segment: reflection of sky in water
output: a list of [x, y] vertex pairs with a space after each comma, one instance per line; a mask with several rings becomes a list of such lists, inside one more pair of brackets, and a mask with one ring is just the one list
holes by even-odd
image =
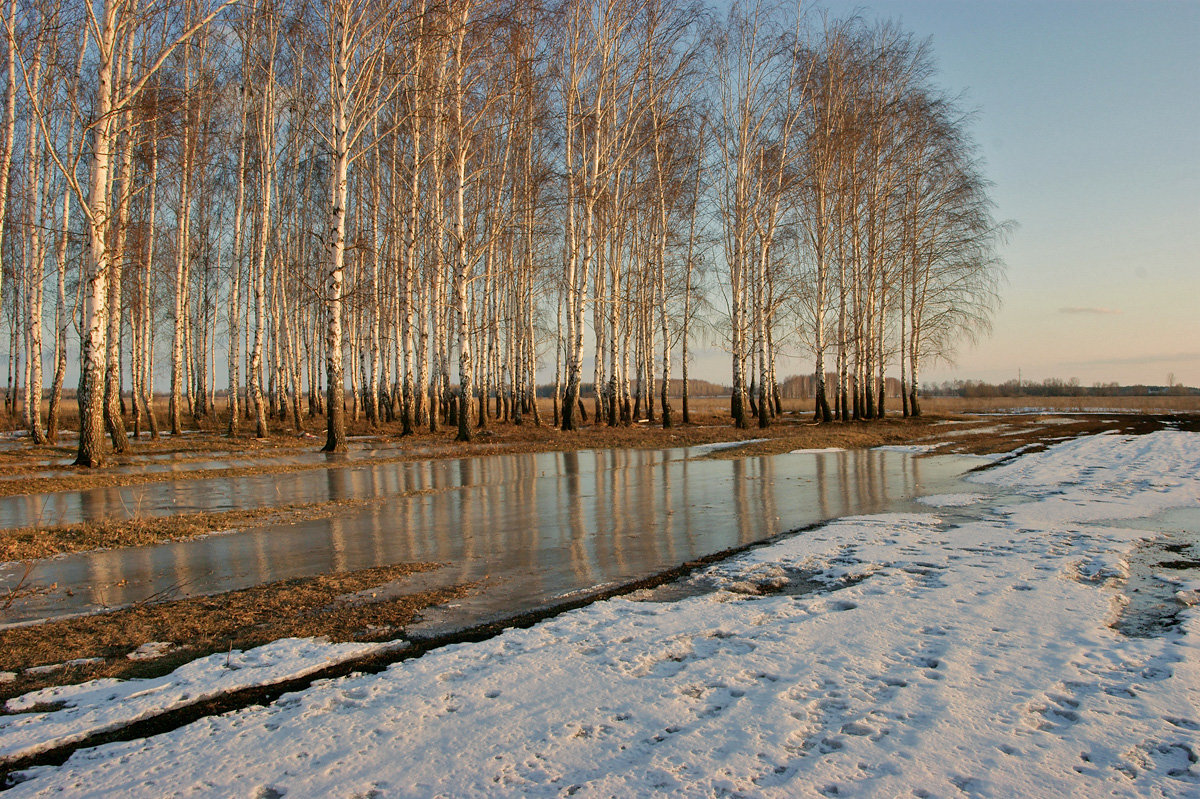
[[[688, 458], [686, 451], [606, 450], [497, 456], [459, 460], [351, 466], [290, 474], [176, 482], [3, 500], [0, 515], [9, 520], [42, 504], [43, 518], [72, 520], [241, 508], [351, 498], [382, 498], [383, 502], [327, 519], [276, 525], [194, 540], [111, 552], [82, 553], [37, 563], [35, 583], [60, 586], [54, 594], [22, 600], [4, 615], [5, 623], [119, 605], [161, 595], [175, 597], [231, 590], [286, 578], [410, 561], [436, 561], [448, 564], [435, 578], [439, 584], [486, 579], [494, 588], [468, 612], [478, 619], [534, 607], [571, 592], [655, 574], [692, 559], [746, 544], [825, 519], [889, 509], [916, 495], [948, 490], [957, 475], [977, 461], [963, 458], [914, 458], [906, 453], [861, 451], [719, 460]], [[0, 590], [15, 583], [20, 569], [0, 570]]]
[[1121, 591], [1128, 601], [1121, 609], [1114, 625], [1122, 633], [1133, 636], [1151, 636], [1160, 635], [1179, 624], [1185, 606], [1175, 597], [1181, 582], [1190, 583], [1200, 578], [1200, 507], [1169, 508], [1152, 516], [1134, 519], [1107, 520], [1103, 524], [1156, 533], [1154, 538], [1139, 542], [1126, 559], [1127, 574]]

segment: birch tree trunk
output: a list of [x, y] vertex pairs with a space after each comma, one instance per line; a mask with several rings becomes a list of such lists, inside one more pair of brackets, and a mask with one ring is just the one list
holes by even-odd
[[341, 452], [347, 448], [344, 408], [344, 345], [346, 220], [349, 200], [348, 178], [351, 161], [374, 149], [378, 142], [374, 140], [366, 147], [358, 142], [372, 128], [375, 119], [400, 86], [397, 81], [382, 81], [382, 67], [389, 48], [383, 46], [398, 23], [397, 10], [388, 3], [361, 4], [348, 0], [327, 0], [322, 10], [325, 26], [323, 76], [326, 86], [329, 113], [328, 125], [316, 129], [328, 149], [330, 168], [329, 200], [326, 212], [326, 258], [323, 278], [326, 319], [327, 433], [324, 452]]
[[142, 403], [152, 439], [158, 439], [159, 429], [154, 407], [153, 363], [154, 359], [153, 324], [151, 317], [151, 299], [152, 269], [155, 255], [158, 163], [157, 123], [152, 120], [150, 124], [150, 158], [148, 184], [146, 249], [140, 286], [141, 345], [139, 349], [143, 359], [141, 366], [142, 380], [140, 399]]
[[[414, 292], [418, 270], [416, 257], [420, 219], [419, 191], [422, 166], [422, 150], [423, 116], [420, 111], [424, 62], [423, 56], [426, 4], [421, 1], [412, 37], [415, 41], [411, 49], [412, 59], [406, 86], [405, 107], [410, 146], [410, 169], [408, 173], [408, 205], [404, 225], [404, 258], [398, 266], [400, 317], [401, 324], [399, 345], [402, 350], [404, 367], [401, 391], [401, 415], [402, 435], [413, 435], [415, 425], [420, 425], [418, 385], [415, 381], [415, 363], [416, 357], [415, 326], [418, 298]], [[397, 182], [400, 176], [392, 176]]]
[[[64, 188], [62, 196], [62, 208], [60, 218], [56, 251], [57, 293], [55, 312], [55, 368], [50, 395], [47, 436], [50, 443], [57, 443], [59, 429], [61, 400], [67, 365], [66, 343], [72, 316], [66, 313], [66, 268], [67, 254], [71, 225], [71, 193], [69, 188]], [[74, 126], [72, 122], [67, 137], [74, 137]], [[68, 162], [74, 163], [74, 152], [68, 154]]]
[[267, 292], [268, 250], [271, 232], [271, 217], [276, 168], [275, 138], [276, 122], [275, 38], [277, 34], [276, 26], [268, 23], [265, 33], [258, 36], [267, 40], [266, 60], [261, 78], [260, 104], [258, 121], [260, 196], [257, 249], [252, 271], [255, 318], [253, 344], [250, 349], [248, 382], [255, 425], [255, 436], [264, 439], [268, 434], [266, 398], [264, 394], [264, 338], [269, 321], [267, 317]]
[[7, 64], [7, 74], [3, 140], [0, 144], [0, 290], [3, 286], [4, 239], [9, 193], [9, 182], [15, 142], [16, 126], [17, 57], [17, 43], [14, 38], [16, 27], [16, 0], [9, 0], [8, 15], [6, 24]]
[[[123, 133], [120, 148], [120, 169], [116, 186], [117, 211], [108, 299], [109, 309], [105, 391], [105, 416], [114, 451], [118, 453], [127, 451], [129, 447], [122, 413], [121, 384], [122, 282], [125, 249], [128, 233], [132, 187], [133, 155], [133, 139], [134, 133], [132, 107], [126, 104], [121, 117]], [[132, 67], [133, 41], [132, 35], [126, 39], [124, 47], [123, 84], [127, 93]]]
[[[370, 317], [367, 321], [369, 345], [369, 369], [364, 392], [368, 421], [373, 429], [378, 427], [381, 419], [381, 407], [386, 396], [386, 389], [380, 373], [381, 359], [381, 331], [383, 308], [381, 285], [381, 263], [384, 247], [380, 219], [382, 213], [381, 160], [376, 157], [370, 177], [372, 198], [371, 227], [372, 251], [370, 255], [369, 276], [371, 300]], [[377, 119], [372, 132], [378, 137]]]
[[[26, 212], [28, 220], [26, 278], [24, 297], [27, 312], [26, 335], [28, 376], [26, 383], [26, 412], [31, 440], [38, 445], [46, 444], [47, 439], [41, 423], [41, 404], [43, 389], [42, 339], [43, 329], [44, 263], [45, 257], [42, 233], [47, 202], [45, 176], [41, 168], [42, 154], [38, 145], [38, 127], [32, 123], [28, 127], [27, 160], [27, 185]], [[34, 45], [35, 49], [28, 90], [35, 93], [41, 92], [42, 46], [40, 42]]]
[[348, 199], [348, 180], [350, 129], [350, 101], [348, 79], [350, 52], [349, 7], [338, 7], [330, 17], [330, 117], [331, 172], [327, 235], [328, 263], [325, 279], [326, 328], [327, 436], [323, 452], [342, 452], [346, 450], [346, 433], [344, 412], [343, 319], [343, 292], [345, 257], [346, 206]]
[[109, 219], [109, 201], [108, 190], [113, 132], [113, 73], [117, 36], [117, 0], [105, 0], [101, 14], [97, 47], [99, 59], [96, 75], [96, 104], [91, 125], [91, 148], [87, 205], [85, 261], [83, 299], [82, 361], [78, 393], [80, 424], [79, 444], [75, 465], [99, 467], [105, 461], [103, 392], [106, 361], [108, 321], [108, 285], [111, 257], [108, 247]]
[[179, 202], [176, 219], [176, 250], [174, 280], [174, 320], [171, 356], [171, 378], [169, 404], [169, 422], [172, 436], [179, 436], [182, 431], [182, 406], [185, 335], [188, 311], [186, 297], [188, 277], [190, 237], [190, 218], [193, 141], [190, 108], [191, 70], [190, 45], [184, 45], [182, 73], [183, 85], [183, 110], [184, 122], [181, 132], [179, 175]]
[[[245, 82], [245, 73], [248, 67], [248, 59], [243, 59], [243, 82], [239, 89], [238, 153], [233, 238], [233, 258], [230, 265], [229, 293], [227, 315], [229, 332], [227, 365], [228, 377], [228, 418], [226, 432], [229, 437], [236, 437], [239, 431], [240, 417], [239, 393], [241, 385], [240, 369], [241, 311], [241, 287], [244, 271], [244, 225], [246, 189], [248, 94]], [[248, 47], [248, 41], [243, 40], [243, 48]]]

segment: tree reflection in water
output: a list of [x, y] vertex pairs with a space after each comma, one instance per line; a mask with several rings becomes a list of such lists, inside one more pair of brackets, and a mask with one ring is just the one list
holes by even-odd
[[[315, 472], [141, 486], [140, 507], [149, 514], [333, 499], [375, 499], [331, 518], [268, 526], [199, 539], [118, 551], [82, 553], [40, 562], [34, 575], [41, 584], [58, 583], [59, 591], [10, 608], [6, 623], [135, 602], [170, 590], [176, 597], [233, 590], [276, 580], [404, 562], [431, 561], [447, 564], [436, 575], [443, 584], [483, 580], [488, 589], [479, 597], [460, 604], [458, 612], [467, 622], [551, 603], [560, 597], [665, 572], [681, 563], [835, 517], [903, 508], [913, 496], [948, 490], [974, 460], [951, 457], [918, 459], [906, 453], [879, 451], [805, 453], [723, 460], [699, 458], [683, 450], [609, 450], [508, 455], [472, 459], [396, 464], [357, 463]], [[130, 499], [123, 488], [53, 495], [57, 510], [89, 519], [120, 513]], [[0, 517], [13, 519], [29, 506], [25, 497], [0, 503]], [[0, 588], [18, 575], [0, 569]]]

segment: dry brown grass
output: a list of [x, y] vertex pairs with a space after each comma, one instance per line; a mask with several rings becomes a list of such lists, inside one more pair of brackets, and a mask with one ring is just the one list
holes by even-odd
[[[472, 586], [459, 586], [398, 595], [382, 591], [350, 600], [346, 595], [366, 592], [407, 576], [436, 568], [436, 564], [419, 563], [382, 566], [357, 571], [291, 579], [219, 595], [140, 605], [114, 611], [49, 621], [40, 624], [0, 629], [0, 670], [18, 673], [16, 681], [0, 685], [0, 700], [42, 687], [103, 677], [133, 677], [167, 673], [183, 663], [212, 653], [258, 646], [280, 638], [322, 636], [334, 641], [369, 641], [394, 639], [424, 609], [464, 595]], [[147, 642], [168, 642], [175, 646], [166, 656], [148, 660], [131, 660], [128, 655]], [[66, 666], [48, 673], [28, 674], [29, 668], [99, 657], [103, 662]]]
[[[134, 440], [128, 453], [110, 459], [116, 464], [136, 464], [146, 456], [172, 455], [177, 464], [197, 463], [231, 453], [238, 458], [261, 456], [261, 465], [234, 468], [204, 467], [182, 474], [178, 472], [119, 474], [101, 469], [88, 470], [66, 465], [47, 465], [46, 460], [71, 458], [74, 452], [69, 446], [37, 447], [23, 443], [0, 453], [0, 496], [19, 495], [200, 478], [229, 477], [327, 468], [324, 462], [300, 465], [277, 462], [288, 455], [316, 452], [324, 442], [312, 419], [308, 421], [309, 434], [278, 430], [261, 440], [244, 433], [233, 439], [223, 435], [224, 422], [217, 418], [185, 436]], [[549, 426], [551, 416], [549, 402], [542, 400], [543, 425], [534, 425], [528, 416], [522, 425], [491, 420], [486, 430], [478, 430], [470, 443], [455, 442], [455, 430], [443, 425], [438, 432], [420, 431], [405, 438], [396, 422], [371, 427], [363, 420], [348, 423], [349, 436], [370, 436], [378, 442], [395, 444], [394, 452], [372, 456], [371, 463], [383, 463], [496, 454], [607, 448], [657, 448], [685, 446], [754, 437], [755, 431], [738, 431], [729, 423], [726, 400], [707, 400], [694, 403], [693, 423], [664, 431], [658, 423], [611, 428], [596, 424], [593, 415], [579, 431], [565, 432]]]

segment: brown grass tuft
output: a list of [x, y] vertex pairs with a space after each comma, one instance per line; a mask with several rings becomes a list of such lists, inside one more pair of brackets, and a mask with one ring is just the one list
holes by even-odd
[[[0, 629], [0, 671], [18, 672], [18, 680], [0, 685], [0, 699], [15, 696], [41, 687], [104, 677], [141, 677], [163, 674], [195, 658], [232, 649], [243, 650], [285, 637], [325, 636], [332, 641], [392, 640], [425, 609], [463, 595], [471, 586], [458, 586], [398, 595], [384, 591], [357, 601], [339, 600], [344, 596], [387, 585], [403, 577], [437, 568], [436, 563], [386, 565], [357, 571], [291, 579], [217, 595], [134, 606], [109, 612]], [[128, 659], [129, 653], [148, 642], [170, 642], [176, 647], [163, 657], [138, 661]], [[103, 662], [65, 667], [46, 674], [26, 674], [28, 668], [88, 658], [103, 658]]]

